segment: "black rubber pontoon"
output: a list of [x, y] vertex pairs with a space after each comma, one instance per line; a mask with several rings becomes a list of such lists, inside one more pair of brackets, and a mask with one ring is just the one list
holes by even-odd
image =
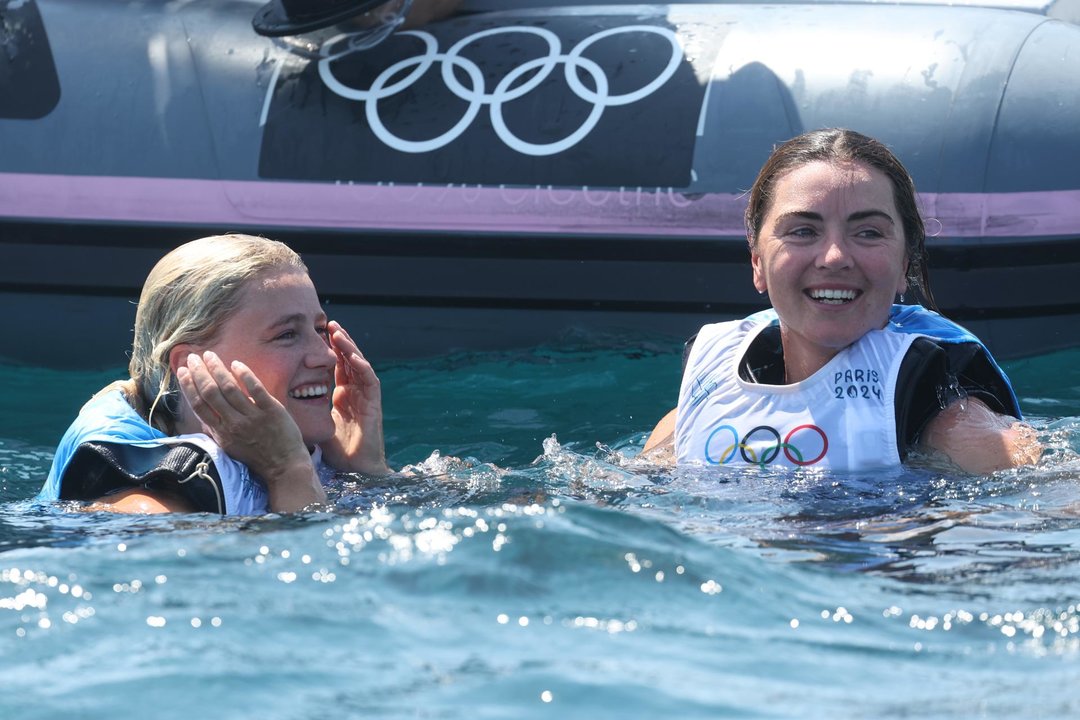
[[1079, 345], [1080, 335], [1080, 25], [1048, 17], [1053, 4], [1011, 9], [925, 5], [830, 4], [536, 5], [518, 0], [497, 13], [478, 0], [454, 18], [394, 35], [373, 49], [353, 51], [348, 36], [328, 39], [312, 58], [289, 52], [251, 28], [259, 2], [72, 0], [0, 1], [0, 247], [1, 357], [44, 365], [123, 366], [139, 287], [150, 266], [170, 247], [194, 237], [236, 229], [286, 240], [303, 254], [329, 307], [375, 359], [534, 344], [573, 328], [660, 331], [681, 339], [705, 322], [758, 310], [741, 223], [744, 194], [774, 144], [811, 128], [844, 125], [887, 141], [912, 171], [928, 218], [933, 289], [945, 313], [975, 331], [1003, 359]]

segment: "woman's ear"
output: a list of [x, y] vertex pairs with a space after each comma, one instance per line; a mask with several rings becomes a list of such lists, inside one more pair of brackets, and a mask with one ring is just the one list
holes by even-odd
[[177, 371], [182, 366], [186, 366], [188, 357], [191, 353], [200, 351], [195, 346], [188, 344], [180, 344], [171, 349], [168, 356], [169, 370], [168, 392], [162, 395], [162, 400], [173, 417], [173, 427], [172, 432], [198, 432], [198, 427], [186, 427], [192, 414], [189, 405], [180, 388], [177, 377]]
[[174, 346], [169, 352], [168, 360], [170, 372], [175, 377], [179, 366], [186, 366], [188, 355], [198, 351], [193, 345], [185, 343]]
[[761, 295], [768, 291], [763, 264], [761, 257], [758, 253], [751, 251], [751, 259], [753, 271], [753, 282], [756, 289]]
[[909, 283], [908, 279], [911, 267], [910, 261], [905, 262], [904, 271], [899, 280], [896, 290], [896, 294], [902, 297], [907, 291], [909, 287]]

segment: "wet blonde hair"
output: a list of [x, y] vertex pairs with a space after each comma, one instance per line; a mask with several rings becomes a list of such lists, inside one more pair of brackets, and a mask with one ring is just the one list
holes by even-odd
[[168, 363], [171, 350], [180, 344], [207, 345], [214, 341], [219, 328], [238, 306], [242, 291], [252, 278], [271, 271], [309, 272], [298, 254], [282, 243], [264, 238], [241, 234], [228, 234], [201, 238], [181, 245], [164, 256], [151, 270], [142, 288], [136, 314], [133, 345], [129, 366], [130, 379], [119, 384], [134, 407], [155, 427], [167, 433], [174, 432], [179, 404], [179, 390]]

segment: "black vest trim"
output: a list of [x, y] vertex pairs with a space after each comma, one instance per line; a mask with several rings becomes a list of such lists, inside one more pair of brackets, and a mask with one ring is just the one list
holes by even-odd
[[168, 489], [177, 492], [191, 502], [198, 511], [224, 515], [226, 511], [224, 494], [218, 472], [209, 453], [194, 444], [182, 443], [152, 446], [144, 446], [103, 441], [89, 441], [78, 446], [61, 479], [60, 500], [94, 500], [119, 491], [136, 487], [152, 490]]

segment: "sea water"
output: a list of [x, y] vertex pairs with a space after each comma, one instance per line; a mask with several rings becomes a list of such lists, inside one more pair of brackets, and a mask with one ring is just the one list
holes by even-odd
[[73, 512], [32, 502], [49, 468], [53, 446], [80, 404], [121, 370], [87, 373], [0, 365], [0, 713], [3, 718], [718, 718], [1070, 718], [1080, 712], [1080, 351], [1065, 352], [1006, 363], [1026, 412], [1049, 450], [1040, 466], [979, 477], [932, 465], [874, 474], [662, 470], [637, 458], [647, 432], [676, 399], [680, 360], [677, 345], [661, 339], [624, 338], [618, 342], [571, 341], [524, 352], [458, 356], [380, 366], [391, 463], [418, 467], [418, 478], [372, 483], [341, 476], [331, 489], [332, 509], [307, 514], [226, 520], [201, 515], [145, 517]]

